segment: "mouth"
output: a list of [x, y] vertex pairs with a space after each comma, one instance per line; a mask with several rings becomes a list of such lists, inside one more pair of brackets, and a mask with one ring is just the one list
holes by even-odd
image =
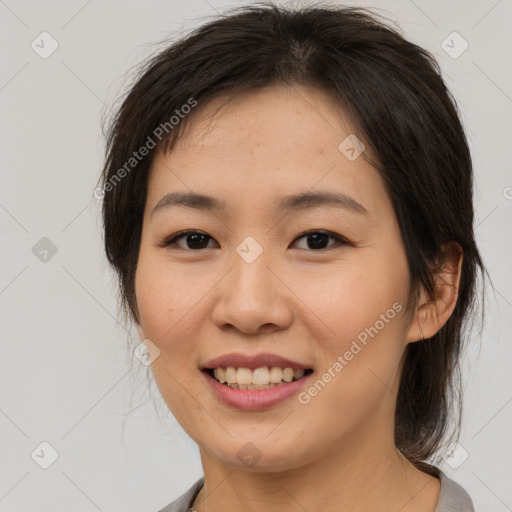
[[223, 385], [232, 389], [243, 390], [265, 390], [274, 388], [284, 386], [292, 382], [298, 381], [310, 375], [313, 371], [312, 369], [274, 366], [263, 366], [254, 368], [227, 366], [229, 367], [218, 366], [213, 368], [203, 368], [202, 371], [206, 373], [210, 378]]

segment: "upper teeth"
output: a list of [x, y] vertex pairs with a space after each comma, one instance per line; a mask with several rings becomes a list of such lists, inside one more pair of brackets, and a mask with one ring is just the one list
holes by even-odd
[[281, 381], [290, 382], [294, 379], [299, 379], [304, 376], [304, 369], [283, 368], [279, 367], [262, 367], [252, 370], [248, 368], [242, 368], [229, 367], [225, 368], [219, 367], [214, 369], [214, 375], [216, 379], [222, 383], [245, 385], [265, 385], [271, 383], [280, 383]]

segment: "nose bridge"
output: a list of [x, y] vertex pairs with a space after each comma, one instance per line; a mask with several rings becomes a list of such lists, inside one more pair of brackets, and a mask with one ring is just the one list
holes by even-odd
[[269, 268], [272, 264], [271, 250], [262, 246], [254, 237], [246, 237], [238, 246], [232, 260], [233, 269], [230, 288], [232, 293], [236, 295], [235, 299], [244, 299], [254, 307], [260, 307], [271, 300], [275, 293], [275, 286], [274, 277]]
[[238, 245], [231, 261], [231, 270], [221, 286], [220, 293], [220, 299], [215, 309], [215, 320], [218, 325], [224, 324], [230, 324], [245, 332], [256, 332], [262, 325], [273, 324], [283, 327], [290, 320], [291, 316], [284, 293], [286, 289], [279, 281], [271, 270], [277, 264], [273, 260], [271, 250], [266, 250], [253, 237], [247, 237]]

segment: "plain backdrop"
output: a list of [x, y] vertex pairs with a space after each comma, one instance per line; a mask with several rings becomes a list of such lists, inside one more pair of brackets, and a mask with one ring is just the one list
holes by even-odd
[[[197, 447], [180, 428], [160, 400], [151, 401], [157, 386], [149, 385], [145, 368], [133, 359], [127, 343], [128, 333], [117, 322], [117, 298], [103, 253], [98, 202], [92, 195], [101, 169], [104, 145], [100, 115], [109, 109], [125, 81], [126, 72], [156, 48], [153, 44], [170, 36], [176, 37], [235, 3], [212, 0], [152, 1], [91, 0], [51, 1], [0, 0], [0, 122], [1, 166], [0, 215], [2, 247], [0, 274], [1, 341], [0, 370], [0, 511], [156, 511], [186, 490], [202, 473]], [[512, 111], [512, 6], [510, 0], [450, 1], [390, 0], [379, 2], [345, 2], [349, 5], [376, 7], [399, 24], [405, 36], [434, 53], [441, 65], [443, 74], [460, 107], [474, 157], [476, 180], [476, 238], [497, 291], [488, 293], [486, 323], [480, 339], [476, 331], [464, 364], [465, 410], [462, 437], [455, 459], [441, 468], [470, 492], [478, 511], [501, 512], [512, 510], [511, 433], [512, 408], [511, 363], [512, 273], [510, 268], [512, 245], [511, 115]]]

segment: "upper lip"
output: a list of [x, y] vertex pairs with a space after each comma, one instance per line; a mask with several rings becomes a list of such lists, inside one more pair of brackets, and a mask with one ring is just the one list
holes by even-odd
[[263, 353], [255, 355], [246, 355], [238, 353], [232, 353], [223, 355], [210, 360], [203, 365], [202, 369], [214, 369], [220, 367], [230, 367], [254, 369], [265, 366], [270, 367], [274, 366], [283, 368], [304, 369], [311, 369], [311, 366], [304, 364], [295, 361], [275, 354], [267, 353]]

